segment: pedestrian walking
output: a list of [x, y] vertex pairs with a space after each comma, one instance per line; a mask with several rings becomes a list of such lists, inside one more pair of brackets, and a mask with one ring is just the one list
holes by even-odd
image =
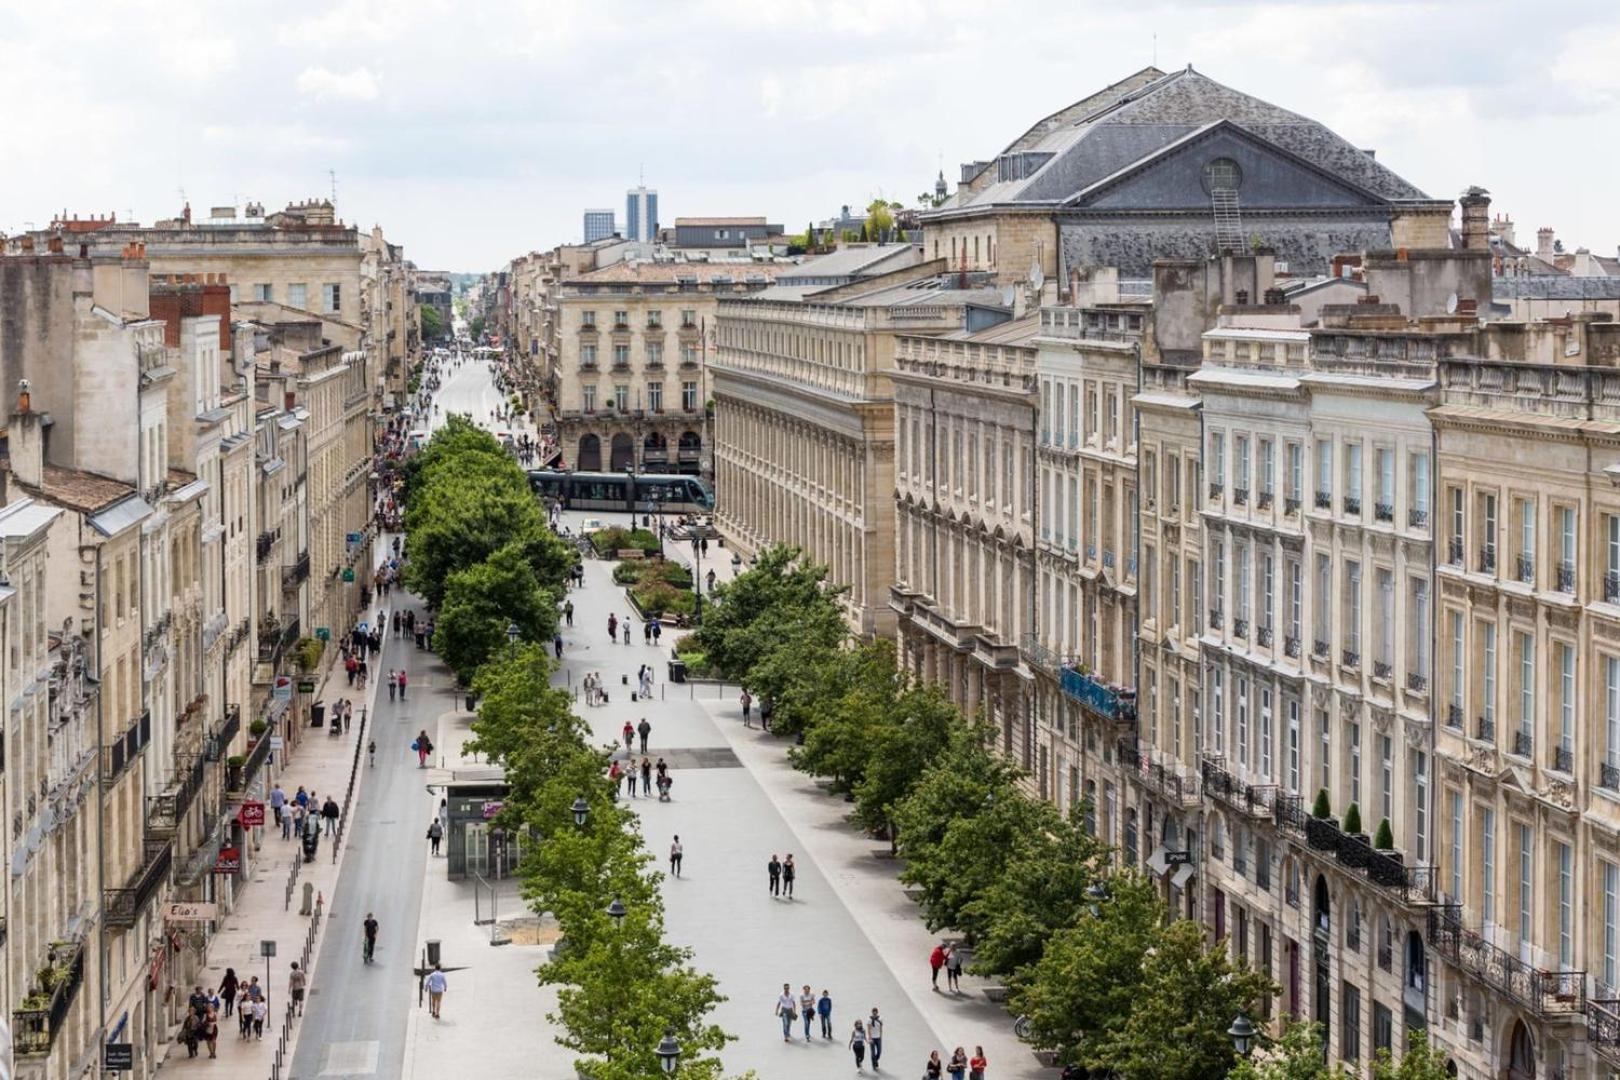
[[617, 637], [618, 619], [616, 614], [610, 613], [607, 624], [610, 643], [617, 643]]
[[440, 853], [440, 847], [443, 835], [443, 830], [437, 817], [433, 817], [427, 830], [426, 836], [430, 843], [430, 854], [437, 857]]
[[804, 984], [797, 1004], [802, 1021], [804, 1038], [807, 1043], [811, 1040], [811, 1030], [816, 1011], [816, 999], [809, 984]]
[[180, 1041], [186, 1046], [188, 1059], [197, 1057], [197, 1051], [201, 1033], [202, 1019], [193, 1012], [188, 1012], [182, 1026], [180, 1034]]
[[643, 627], [644, 645], [650, 645], [652, 642], [652, 623], [649, 621], [643, 623]]
[[973, 1056], [969, 1062], [968, 1080], [984, 1080], [988, 1064], [983, 1047], [976, 1045]]
[[419, 768], [425, 768], [427, 760], [433, 749], [433, 745], [426, 732], [423, 728], [411, 745], [411, 749], [417, 753], [419, 760]]
[[325, 822], [325, 831], [327, 836], [335, 835], [340, 815], [340, 808], [334, 799], [328, 796], [321, 810], [321, 816]]
[[218, 1022], [218, 1011], [211, 1007], [204, 1016], [202, 1024], [202, 1037], [208, 1047], [210, 1058], [217, 1058]]
[[386, 678], [389, 698], [391, 702], [396, 699], [397, 689], [397, 676], [394, 669], [389, 669]]
[[251, 1006], [253, 1019], [253, 1033], [255, 1040], [262, 1040], [268, 1014], [268, 1003], [261, 998], [254, 1001]]
[[832, 1001], [828, 990], [824, 988], [816, 1004], [822, 1037], [829, 1040], [833, 1037], [832, 1020]]
[[784, 1042], [792, 1042], [792, 1025], [796, 1015], [795, 1001], [789, 984], [783, 983], [782, 992], [776, 1001], [775, 1012], [780, 1019], [782, 1032]]
[[796, 868], [793, 855], [788, 853], [782, 865], [782, 883], [783, 895], [791, 901], [793, 897], [796, 874]]
[[233, 967], [227, 967], [221, 982], [220, 993], [223, 1004], [224, 1015], [228, 1017], [232, 1015], [235, 999], [238, 992], [239, 982]]
[[574, 607], [572, 599], [565, 601], [564, 610], [565, 622], [566, 626], [572, 628], [573, 624]]
[[767, 732], [771, 730], [770, 725], [771, 719], [774, 713], [774, 705], [771, 699], [768, 697], [761, 702], [760, 709], [760, 713], [762, 724], [762, 729]]
[[652, 766], [649, 758], [643, 757], [640, 766], [642, 785], [643, 794], [650, 796], [652, 792]]
[[740, 702], [745, 723], [745, 727], [751, 727], [751, 710], [753, 699], [749, 692], [744, 688], [740, 695]]
[[954, 946], [947, 950], [946, 965], [947, 982], [948, 988], [952, 993], [960, 993], [960, 980], [962, 972], [963, 963], [959, 948]]
[[295, 960], [291, 965], [288, 984], [295, 1015], [303, 1016], [307, 980], [307, 974]]
[[650, 723], [644, 716], [637, 726], [637, 730], [640, 740], [640, 749], [643, 754], [647, 753], [648, 749], [648, 739], [652, 728]]
[[966, 1080], [966, 1071], [968, 1067], [968, 1059], [963, 1047], [958, 1046], [954, 1051], [946, 1068], [952, 1080]]
[[354, 686], [359, 667], [359, 663], [353, 655], [349, 655], [345, 661], [344, 664], [348, 684], [351, 688]]
[[932, 989], [938, 993], [938, 980], [941, 970], [945, 967], [946, 955], [946, 949], [943, 943], [934, 946], [930, 954], [929, 961], [931, 972]]
[[429, 995], [430, 1012], [432, 1017], [437, 1020], [441, 1018], [442, 999], [447, 990], [447, 979], [439, 964], [435, 964], [432, 972], [427, 975], [425, 985]]
[[926, 1065], [922, 1080], [941, 1080], [943, 1071], [943, 1064], [938, 1050], [932, 1050]]
[[239, 1025], [239, 1039], [245, 1040], [251, 1037], [253, 1018], [253, 1003], [247, 986], [242, 986], [239, 992], [237, 1012]]
[[274, 822], [277, 827], [282, 825], [283, 812], [287, 799], [285, 792], [278, 781], [274, 786], [269, 797]]
[[864, 1072], [864, 1061], [867, 1038], [867, 1032], [860, 1019], [855, 1019], [848, 1045], [853, 1053], [858, 1072]]
[[867, 1021], [866, 1027], [872, 1063], [875, 1071], [879, 1068], [879, 1062], [882, 1050], [883, 1022], [880, 1017], [878, 1008], [873, 1006]]
[[[625, 720], [622, 730], [622, 738], [626, 748], [627, 755], [631, 752], [634, 740], [635, 729], [631, 721]], [[645, 745], [642, 750], [645, 751]]]
[[625, 770], [625, 777], [628, 794], [632, 798], [637, 797], [637, 771], [632, 762]]
[[449, 828], [449, 814], [447, 798], [442, 798], [438, 810], [438, 815], [441, 831], [441, 835], [447, 835]]
[[661, 619], [655, 618], [651, 623], [652, 640], [654, 645], [659, 645], [661, 637]]
[[397, 679], [399, 698], [401, 701], [405, 700], [407, 693], [408, 676], [405, 669], [400, 669], [397, 675]]
[[560, 660], [563, 655], [563, 647], [564, 645], [563, 638], [560, 632], [554, 632], [553, 642], [555, 657]]
[[780, 879], [783, 866], [774, 852], [767, 866], [769, 881], [769, 891], [772, 896], [780, 895]]
[[623, 643], [627, 646], [631, 644], [631, 621], [628, 615], [624, 621], [622, 629], [623, 635]]
[[618, 760], [613, 760], [610, 765], [609, 778], [615, 785], [615, 800], [623, 786], [623, 771]]
[[678, 835], [675, 835], [671, 845], [669, 859], [672, 876], [677, 878], [681, 877], [683, 855], [683, 846]]

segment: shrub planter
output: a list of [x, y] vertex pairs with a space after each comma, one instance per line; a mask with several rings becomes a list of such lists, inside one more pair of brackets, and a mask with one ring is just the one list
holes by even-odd
[[1312, 817], [1306, 820], [1306, 830], [1308, 845], [1315, 850], [1326, 851], [1337, 851], [1342, 833], [1331, 819]]

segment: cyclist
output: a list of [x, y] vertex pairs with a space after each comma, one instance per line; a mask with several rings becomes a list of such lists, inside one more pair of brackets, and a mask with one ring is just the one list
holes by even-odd
[[370, 963], [373, 959], [379, 925], [373, 914], [368, 912], [363, 924], [364, 936], [363, 956], [366, 963]]

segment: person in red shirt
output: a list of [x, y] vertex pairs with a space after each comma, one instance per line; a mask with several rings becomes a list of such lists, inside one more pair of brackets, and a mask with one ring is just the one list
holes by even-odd
[[939, 975], [946, 961], [946, 951], [943, 944], [937, 944], [933, 949], [930, 955], [929, 962], [931, 968], [932, 984], [932, 989], [938, 993], [938, 981]]

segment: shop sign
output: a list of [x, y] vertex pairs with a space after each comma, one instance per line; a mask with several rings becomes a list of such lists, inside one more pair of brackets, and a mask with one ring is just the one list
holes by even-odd
[[213, 873], [220, 874], [239, 874], [241, 870], [241, 855], [239, 849], [235, 847], [224, 847], [218, 853]]

